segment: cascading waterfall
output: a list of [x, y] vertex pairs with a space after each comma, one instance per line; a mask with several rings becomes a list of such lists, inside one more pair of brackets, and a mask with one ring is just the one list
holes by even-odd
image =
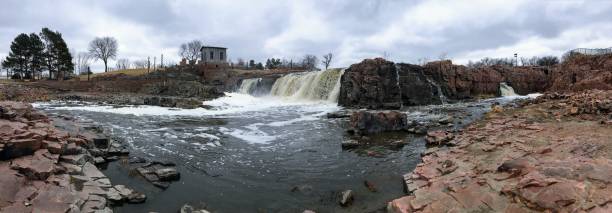
[[506, 84], [508, 83], [505, 82], [501, 82], [499, 86], [501, 94], [501, 96], [507, 97], [505, 96], [517, 96], [517, 95], [512, 87]]
[[253, 78], [251, 79], [243, 79], [239, 89], [238, 90], [239, 93], [247, 94], [251, 94], [255, 91], [260, 81], [261, 83], [262, 78]]
[[428, 77], [426, 77], [426, 79], [429, 83], [435, 87], [436, 87], [438, 95], [439, 95], [439, 99], [441, 100], [442, 104], [447, 104], [447, 99], [443, 92], [442, 92], [441, 88], [436, 82], [432, 80]]
[[271, 90], [270, 95], [274, 96], [285, 97], [296, 100], [322, 100], [332, 102], [337, 102], [340, 86], [340, 78], [344, 71], [343, 69], [329, 69], [329, 70], [313, 72], [299, 73], [294, 73], [286, 75], [276, 80]]

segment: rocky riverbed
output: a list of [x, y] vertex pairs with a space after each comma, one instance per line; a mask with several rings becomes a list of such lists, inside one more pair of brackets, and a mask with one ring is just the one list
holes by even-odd
[[612, 141], [612, 91], [593, 91], [568, 94], [547, 94], [516, 108], [497, 108], [488, 113], [483, 120], [476, 122], [459, 132], [431, 133], [431, 141], [436, 143], [438, 138], [445, 138], [423, 153], [423, 162], [417, 165], [416, 169], [404, 176], [406, 188], [410, 195], [391, 201], [387, 209], [391, 212], [447, 212], [451, 211], [520, 212], [612, 212], [612, 194], [610, 180], [612, 176], [612, 153], [609, 146]]
[[[49, 116], [32, 108], [30, 104], [20, 102], [4, 101], [0, 103], [0, 187], [2, 191], [0, 195], [0, 212], [113, 212], [112, 207], [126, 203], [140, 203], [145, 202], [147, 196], [124, 185], [113, 185], [111, 180], [97, 168], [109, 162], [127, 158], [129, 151], [120, 143], [112, 139], [104, 133], [102, 128], [92, 123], [77, 122], [69, 117], [61, 115], [53, 115]], [[177, 179], [180, 175], [171, 165], [167, 164], [139, 162], [146, 164], [137, 168], [143, 177], [155, 184], [167, 187], [169, 181]]]

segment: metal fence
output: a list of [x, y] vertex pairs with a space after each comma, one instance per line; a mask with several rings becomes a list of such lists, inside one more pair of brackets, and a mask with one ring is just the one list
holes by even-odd
[[587, 55], [599, 55], [612, 54], [612, 47], [608, 48], [597, 48], [593, 49], [585, 48], [580, 48], [574, 49], [569, 51], [569, 53], [577, 53]]

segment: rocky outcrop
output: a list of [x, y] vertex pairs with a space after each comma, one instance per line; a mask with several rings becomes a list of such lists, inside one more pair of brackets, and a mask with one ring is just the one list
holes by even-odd
[[400, 93], [402, 106], [428, 105], [431, 104], [441, 104], [445, 102], [446, 97], [437, 83], [432, 80], [430, 76], [425, 75], [424, 68], [420, 66], [411, 64], [405, 64], [399, 63], [397, 66], [399, 77], [400, 89]]
[[166, 162], [151, 162], [136, 168], [137, 172], [148, 181], [157, 187], [164, 189], [169, 187], [170, 182], [180, 180], [180, 173], [176, 169], [174, 163]]
[[85, 148], [93, 146], [93, 139], [85, 139], [81, 134], [71, 134], [55, 128], [50, 118], [43, 114], [34, 110], [31, 105], [19, 102], [0, 102], [0, 138], [0, 157], [0, 187], [2, 191], [0, 198], [0, 212], [92, 212], [96, 211], [113, 212], [107, 205], [107, 201], [105, 188], [110, 187], [110, 180], [105, 176], [90, 162], [92, 158]]
[[341, 86], [338, 103], [341, 106], [356, 108], [381, 109], [396, 109], [401, 107], [400, 92], [398, 85], [396, 67], [394, 63], [380, 58], [375, 59], [366, 59], [360, 63], [354, 64], [347, 68], [341, 78]]
[[612, 55], [589, 56], [587, 55], [575, 54], [553, 70], [552, 73], [550, 91], [579, 91], [591, 89], [609, 90], [612, 89]]
[[168, 107], [191, 109], [202, 107], [202, 100], [195, 98], [186, 98], [171, 96], [161, 96], [147, 95], [123, 93], [124, 94], [102, 94], [80, 93], [69, 93], [67, 94], [59, 94], [55, 96], [60, 100], [69, 101], [76, 101], [99, 102], [108, 104], [123, 105], [146, 105]]
[[493, 66], [478, 68], [469, 68], [459, 65], [453, 65], [450, 60], [431, 62], [423, 66], [408, 64], [398, 64], [378, 58], [379, 59], [367, 59], [346, 69], [341, 79], [341, 88], [339, 98], [339, 105], [352, 108], [385, 109], [395, 109], [405, 106], [440, 104], [444, 103], [446, 99], [457, 100], [474, 98], [480, 96], [496, 96], [500, 94], [499, 84], [505, 82], [514, 87], [516, 93], [524, 95], [529, 93], [545, 91], [549, 83], [548, 69], [539, 67], [513, 67]]
[[445, 95], [452, 99], [460, 99], [473, 98], [481, 95], [488, 96], [495, 96], [499, 95], [499, 86], [501, 82], [505, 82], [512, 86], [517, 93], [523, 95], [531, 93], [545, 91], [548, 85], [549, 78], [547, 74], [548, 72], [546, 68], [538, 67], [522, 67], [492, 66], [488, 66], [477, 68], [470, 68], [460, 65], [453, 65], [450, 60], [430, 62], [424, 66], [424, 72], [440, 85]]
[[407, 116], [404, 113], [396, 111], [367, 111], [363, 110], [361, 111], [357, 111], [352, 114], [350, 118], [350, 127], [349, 132], [359, 135], [365, 135], [372, 134], [389, 131], [400, 131], [407, 130], [408, 126]]
[[140, 93], [152, 95], [165, 96], [169, 96], [185, 98], [196, 98], [202, 100], [207, 100], [217, 98], [223, 96], [223, 93], [219, 92], [216, 87], [210, 86], [205, 85], [197, 81], [189, 81], [169, 80], [167, 81], [151, 83], [145, 85], [141, 88]]
[[593, 90], [585, 93], [544, 95], [533, 101], [526, 101], [522, 108], [488, 113], [483, 121], [476, 122], [450, 138], [443, 132], [433, 132], [430, 137], [445, 138], [455, 146], [442, 148], [434, 147], [423, 153], [422, 162], [412, 172], [405, 175], [405, 186], [410, 195], [394, 200], [387, 205], [389, 212], [470, 212], [476, 211], [495, 212], [609, 212], [612, 208], [612, 181], [612, 159], [608, 148], [612, 134], [612, 113], [610, 103], [612, 99], [612, 91], [599, 91]]

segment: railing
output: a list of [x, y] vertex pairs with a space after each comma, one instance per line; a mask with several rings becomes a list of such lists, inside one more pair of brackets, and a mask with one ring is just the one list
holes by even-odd
[[570, 55], [572, 53], [577, 53], [587, 55], [599, 55], [612, 54], [612, 47], [608, 48], [597, 48], [593, 49], [585, 48], [580, 48], [574, 49], [569, 51]]

